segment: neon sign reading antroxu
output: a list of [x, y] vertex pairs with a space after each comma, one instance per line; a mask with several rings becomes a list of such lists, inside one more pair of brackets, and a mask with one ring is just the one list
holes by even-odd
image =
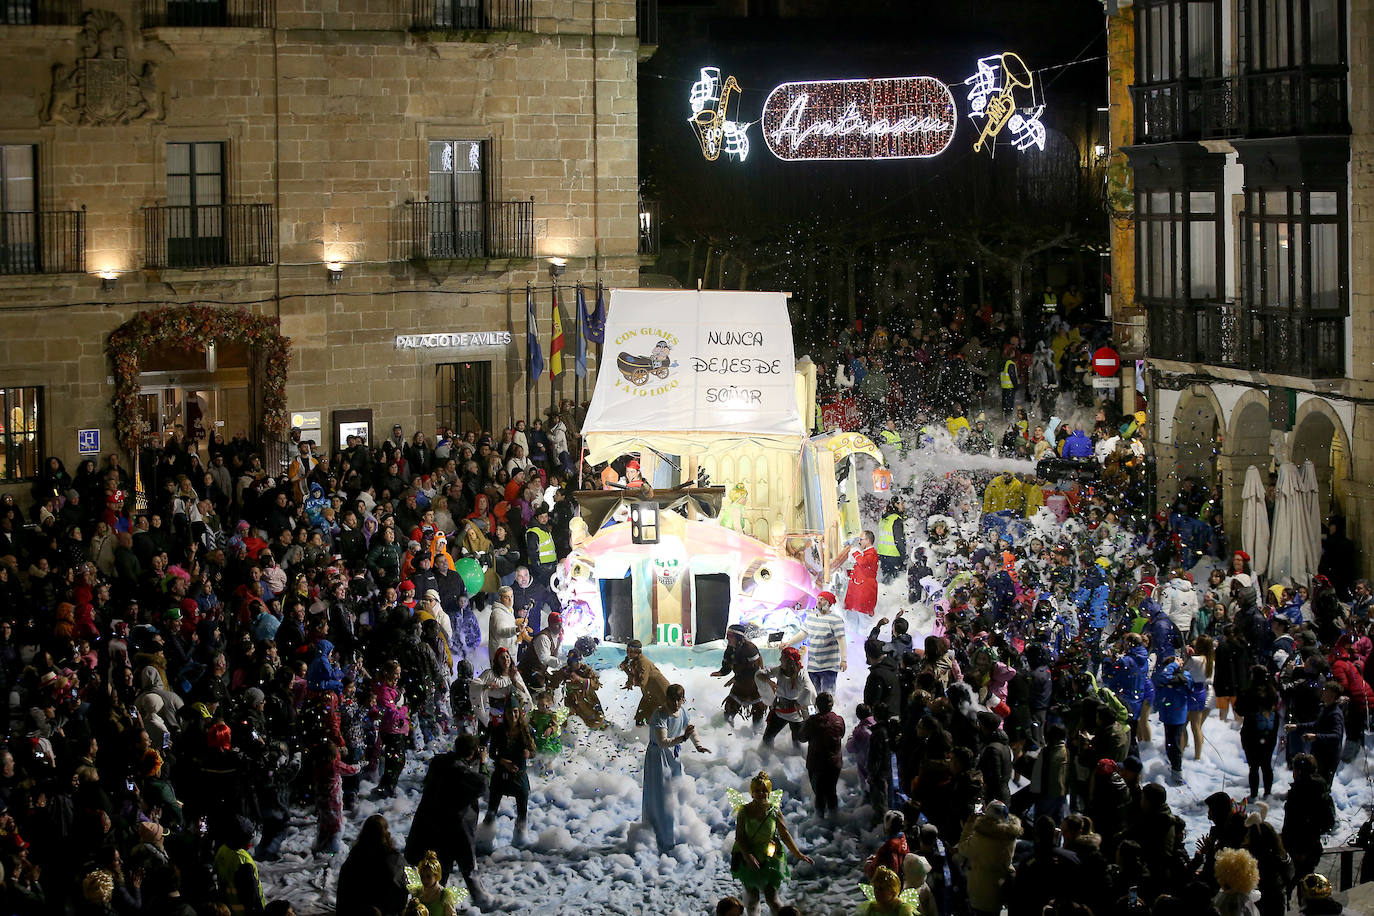
[[927, 158], [939, 155], [952, 143], [958, 118], [953, 95], [944, 83], [932, 77], [916, 77], [799, 82], [783, 83], [772, 90], [764, 105], [761, 120], [762, 134], [771, 152], [782, 160], [837, 160]]

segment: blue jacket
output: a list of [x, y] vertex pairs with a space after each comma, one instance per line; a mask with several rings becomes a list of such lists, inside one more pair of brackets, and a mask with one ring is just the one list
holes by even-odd
[[1148, 650], [1143, 646], [1132, 646], [1123, 657], [1118, 658], [1107, 675], [1106, 682], [1131, 713], [1131, 718], [1138, 718], [1145, 698], [1149, 664]]
[[1156, 670], [1153, 680], [1156, 687], [1155, 706], [1162, 724], [1177, 726], [1187, 723], [1189, 697], [1193, 687], [1193, 682], [1190, 674], [1176, 662], [1172, 662], [1162, 668]]
[[1302, 602], [1296, 599], [1282, 606], [1279, 610], [1295, 627], [1299, 626], [1303, 623], [1302, 608]]
[[306, 680], [308, 688], [312, 690], [341, 692], [343, 672], [331, 662], [329, 657], [335, 647], [327, 640], [320, 640], [317, 644], [319, 653], [307, 668]]
[[1074, 592], [1074, 602], [1078, 607], [1083, 618], [1084, 627], [1103, 629], [1108, 623], [1108, 602], [1110, 589], [1101, 568], [1094, 563], [1082, 570], [1082, 585]]
[[1177, 627], [1165, 612], [1151, 601], [1151, 612], [1146, 628], [1150, 643], [1148, 652], [1157, 657], [1164, 657], [1177, 654], [1183, 648], [1183, 640]]
[[1089, 458], [1094, 456], [1094, 450], [1092, 442], [1083, 430], [1077, 429], [1064, 441], [1062, 458]]

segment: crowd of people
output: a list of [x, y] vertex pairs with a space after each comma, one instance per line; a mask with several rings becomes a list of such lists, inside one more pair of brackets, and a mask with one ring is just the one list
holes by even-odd
[[[549, 580], [571, 548], [579, 479], [607, 486], [643, 486], [631, 455], [605, 467], [577, 467], [578, 408], [569, 403], [543, 420], [494, 433], [349, 439], [328, 455], [294, 433], [291, 461], [270, 469], [248, 439], [186, 441], [179, 430], [140, 454], [139, 489], [117, 453], [69, 472], [52, 457], [27, 502], [0, 497], [0, 676], [7, 747], [0, 751], [0, 894], [12, 913], [287, 915], [292, 905], [265, 893], [258, 863], [275, 859], [304, 810], [313, 814], [315, 856], [341, 856], [336, 909], [342, 915], [444, 914], [494, 905], [479, 866], [505, 799], [514, 802], [513, 843], [525, 842], [533, 760], [558, 752], [569, 714], [593, 731], [605, 725], [588, 639], [563, 645], [562, 606]], [[1216, 500], [1189, 483], [1169, 512], [1156, 516], [1134, 417], [1102, 404], [1091, 431], [1053, 423], [1059, 384], [1089, 345], [1085, 334], [1053, 319], [1035, 347], [964, 337], [965, 325], [991, 322], [954, 316], [939, 334], [842, 341], [837, 382], [851, 384], [890, 458], [948, 440], [959, 450], [1079, 461], [1068, 478], [973, 470], [904, 481], [862, 506], [870, 526], [796, 627], [773, 646], [744, 621], [729, 626], [717, 697], [694, 697], [698, 709], [719, 704], [732, 734], [772, 755], [803, 752], [815, 816], [882, 842], [861, 864], [864, 914], [1177, 913], [1283, 913], [1295, 892], [1308, 913], [1340, 912], [1318, 867], [1324, 837], [1336, 824], [1331, 782], [1363, 752], [1371, 701], [1368, 582], [1265, 583], [1213, 525]], [[647, 727], [641, 817], [662, 852], [679, 842], [674, 790], [685, 745], [709, 756], [676, 685], [631, 641], [620, 669], [642, 696], [633, 725]], [[730, 872], [743, 891], [719, 902], [717, 913], [808, 912], [805, 896], [783, 902], [790, 858], [808, 864], [766, 770], [737, 795]], [[1249, 794], [1207, 796], [1208, 834], [1189, 838], [1177, 810], [1212, 711], [1238, 729], [1249, 768]], [[363, 794], [387, 799], [420, 749], [427, 761], [417, 807], [401, 838], [383, 813], [367, 817], [345, 855], [345, 824]], [[1281, 830], [1267, 822], [1276, 759], [1290, 770]], [[964, 406], [993, 398], [1008, 390], [998, 434]], [[989, 391], [944, 376], [976, 350]], [[1156, 742], [1168, 762], [1164, 781], [1144, 777]], [[859, 698], [848, 724], [836, 697]]]

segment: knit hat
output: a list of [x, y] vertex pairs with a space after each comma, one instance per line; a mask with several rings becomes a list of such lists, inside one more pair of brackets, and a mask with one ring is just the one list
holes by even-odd
[[985, 814], [992, 817], [1001, 822], [1009, 822], [1010, 818], [1010, 811], [1006, 804], [999, 800], [993, 800], [987, 804], [984, 810]]
[[798, 665], [801, 665], [801, 652], [795, 647], [789, 646], [781, 650], [781, 658], [785, 660], [789, 660]]
[[1238, 573], [1233, 576], [1233, 581], [1242, 587], [1247, 589], [1252, 587], [1253, 582], [1250, 574]]
[[441, 602], [441, 597], [438, 591], [434, 589], [427, 589], [423, 597], [428, 600], [432, 600], [436, 602]]
[[1110, 758], [1103, 758], [1098, 761], [1095, 769], [1098, 774], [1109, 776], [1116, 774], [1119, 770], [1119, 766], [1117, 762]]
[[265, 700], [265, 693], [259, 688], [255, 687], [251, 687], [244, 691], [244, 701], [250, 707], [254, 707]]
[[408, 590], [411, 591], [415, 591], [415, 586], [413, 582], [407, 579], [400, 582], [398, 588], [399, 590], [404, 591]]
[[562, 627], [562, 623], [561, 614], [557, 612], [550, 612], [548, 616], [546, 628], [548, 629], [561, 631]]
[[836, 603], [836, 597], [832, 591], [822, 591], [817, 596], [818, 601], [823, 600], [832, 606]]

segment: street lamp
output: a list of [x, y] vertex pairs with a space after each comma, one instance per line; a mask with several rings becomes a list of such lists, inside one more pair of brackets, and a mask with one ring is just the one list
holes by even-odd
[[565, 274], [567, 261], [562, 257], [552, 257], [548, 259], [549, 261], [549, 270], [551, 275], [555, 280]]

